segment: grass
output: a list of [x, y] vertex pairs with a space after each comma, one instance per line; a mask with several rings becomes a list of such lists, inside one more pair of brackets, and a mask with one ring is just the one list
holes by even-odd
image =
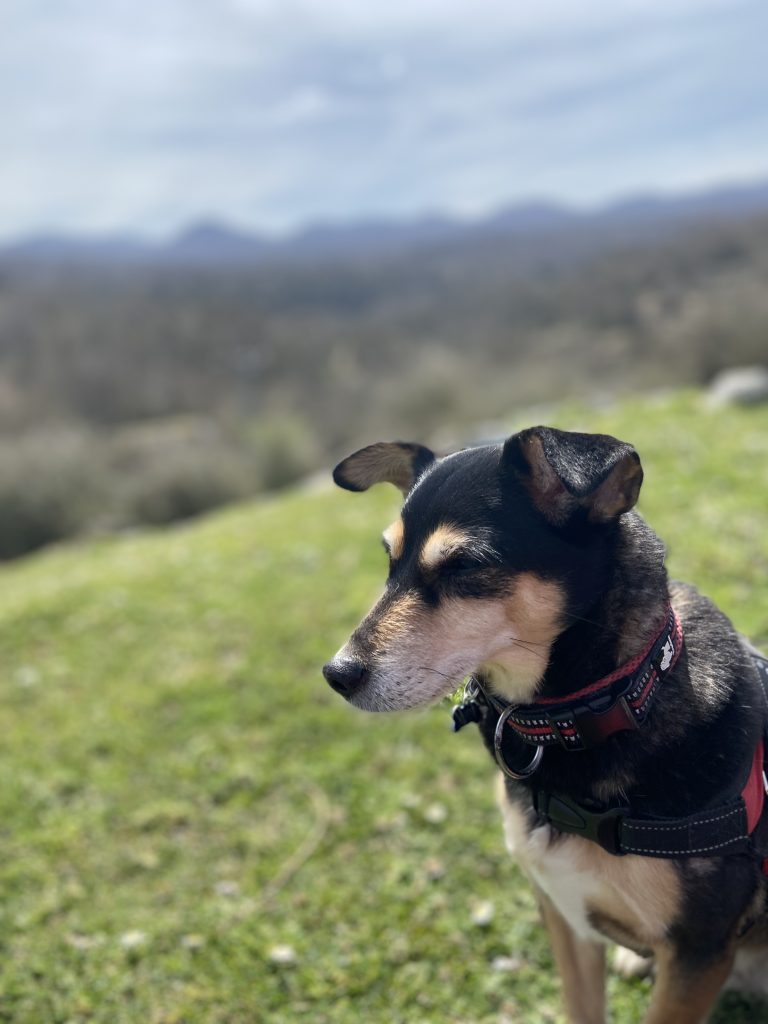
[[[299, 492], [212, 516], [192, 526], [54, 550], [2, 569], [0, 595], [1, 700], [0, 1021], [48, 1024], [262, 1024], [394, 1024], [562, 1021], [550, 957], [527, 886], [505, 853], [491, 789], [494, 771], [472, 728], [452, 737], [445, 707], [403, 716], [366, 716], [347, 707], [323, 682], [318, 669], [360, 617], [383, 580], [384, 562], [377, 535], [397, 509], [394, 491], [384, 487], [360, 497], [339, 492]], [[641, 509], [669, 544], [671, 571], [700, 585], [758, 642], [768, 643], [768, 606], [765, 507], [768, 494], [768, 409], [705, 411], [694, 394], [633, 401], [596, 414], [575, 407], [560, 410], [558, 425], [610, 431], [637, 444], [647, 469]], [[615, 1021], [640, 1021], [648, 985], [609, 980]], [[767, 1010], [728, 996], [715, 1020], [720, 1024], [768, 1022]]]

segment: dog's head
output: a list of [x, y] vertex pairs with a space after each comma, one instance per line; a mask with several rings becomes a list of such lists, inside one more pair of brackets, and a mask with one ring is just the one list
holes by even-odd
[[574, 617], [584, 613], [605, 589], [620, 516], [635, 505], [642, 480], [640, 460], [632, 447], [611, 437], [535, 427], [512, 436], [503, 444], [467, 449], [439, 460], [424, 446], [400, 443], [378, 443], [352, 454], [333, 470], [337, 485], [359, 492], [382, 480], [396, 484], [406, 497], [399, 517], [382, 535], [389, 558], [389, 573], [383, 595], [323, 671], [330, 685], [356, 706], [373, 711], [398, 710], [427, 704], [452, 692], [466, 675], [481, 671], [498, 694], [516, 702], [530, 701], [546, 669], [552, 644]]

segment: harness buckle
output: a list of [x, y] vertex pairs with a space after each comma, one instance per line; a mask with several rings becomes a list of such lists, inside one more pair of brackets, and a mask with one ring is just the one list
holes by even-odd
[[564, 832], [579, 835], [596, 843], [609, 853], [618, 856], [624, 855], [621, 845], [620, 832], [622, 820], [629, 815], [629, 809], [623, 806], [615, 807], [599, 812], [593, 812], [562, 795], [540, 791], [535, 798], [536, 809], [551, 825]]

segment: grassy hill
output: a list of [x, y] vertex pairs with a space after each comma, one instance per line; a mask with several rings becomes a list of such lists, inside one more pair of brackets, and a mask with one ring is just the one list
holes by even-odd
[[[0, 1021], [120, 1024], [288, 1024], [499, 1023], [561, 1020], [551, 962], [527, 886], [505, 853], [492, 793], [493, 768], [472, 729], [452, 737], [445, 708], [401, 716], [367, 716], [350, 709], [325, 686], [319, 671], [373, 598], [386, 570], [378, 534], [397, 508], [395, 492], [385, 487], [360, 496], [337, 492], [297, 492], [213, 516], [195, 525], [49, 551], [0, 571], [1, 702]], [[668, 542], [670, 571], [699, 584], [759, 643], [768, 644], [768, 549], [765, 511], [768, 494], [768, 409], [707, 411], [696, 394], [633, 401], [599, 414], [569, 407], [552, 417], [558, 426], [610, 431], [638, 445], [647, 472], [640, 509]], [[639, 1021], [647, 985], [611, 979], [616, 1021]], [[768, 1021], [768, 1012], [727, 997], [717, 1022]]]

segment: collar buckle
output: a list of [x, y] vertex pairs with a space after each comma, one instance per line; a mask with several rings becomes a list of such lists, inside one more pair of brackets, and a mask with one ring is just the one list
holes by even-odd
[[625, 696], [621, 696], [610, 705], [606, 710], [598, 711], [588, 707], [574, 711], [573, 718], [576, 730], [583, 744], [587, 748], [598, 745], [615, 733], [622, 731], [633, 731], [639, 729], [639, 724]]

